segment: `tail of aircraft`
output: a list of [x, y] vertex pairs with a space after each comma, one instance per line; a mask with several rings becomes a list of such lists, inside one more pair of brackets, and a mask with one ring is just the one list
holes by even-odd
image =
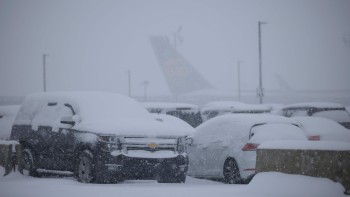
[[195, 68], [183, 57], [182, 57], [170, 43], [167, 37], [157, 36], [151, 36], [150, 39], [152, 45], [160, 66], [166, 79], [169, 88], [172, 94], [176, 96], [187, 93], [204, 89], [212, 89], [213, 87], [203, 76], [199, 74]]

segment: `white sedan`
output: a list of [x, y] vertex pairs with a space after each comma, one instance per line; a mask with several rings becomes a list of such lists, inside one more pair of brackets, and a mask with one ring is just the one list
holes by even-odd
[[348, 129], [342, 126], [335, 121], [327, 118], [319, 117], [308, 117], [304, 116], [306, 117], [292, 117], [291, 119], [299, 125], [301, 129], [303, 129], [309, 140], [324, 141], [331, 141], [350, 142], [350, 129]]
[[284, 117], [265, 114], [232, 114], [215, 117], [211, 119], [199, 126], [193, 136], [193, 143], [188, 147], [189, 163], [188, 175], [195, 177], [206, 178], [223, 179], [228, 183], [239, 183], [247, 181], [255, 174], [256, 158], [256, 149], [258, 145], [266, 141], [277, 140], [307, 140], [306, 136], [302, 130], [288, 118]]

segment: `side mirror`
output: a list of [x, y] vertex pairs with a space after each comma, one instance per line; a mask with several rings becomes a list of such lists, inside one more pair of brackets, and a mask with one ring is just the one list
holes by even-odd
[[73, 126], [75, 125], [75, 121], [73, 117], [71, 116], [64, 116], [66, 117], [62, 117], [60, 121], [60, 123], [65, 124], [67, 124]]
[[194, 141], [192, 137], [187, 137], [186, 139], [186, 143], [189, 147], [190, 146], [192, 145]]

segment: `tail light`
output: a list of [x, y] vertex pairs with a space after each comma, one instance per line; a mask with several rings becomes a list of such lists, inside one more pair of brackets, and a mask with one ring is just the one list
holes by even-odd
[[313, 136], [308, 136], [308, 140], [313, 141], [320, 141], [320, 136], [318, 135], [311, 135]]
[[247, 143], [247, 145], [246, 143], [242, 149], [244, 151], [256, 151], [256, 150], [259, 145], [260, 144], [251, 143]]

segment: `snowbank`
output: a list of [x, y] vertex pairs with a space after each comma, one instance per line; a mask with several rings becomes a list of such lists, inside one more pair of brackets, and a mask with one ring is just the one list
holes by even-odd
[[344, 196], [344, 187], [340, 183], [336, 183], [328, 179], [324, 178], [318, 178], [310, 177], [299, 175], [294, 175], [286, 174], [275, 172], [266, 172], [257, 174], [250, 183], [249, 187], [251, 190], [251, 194], [256, 194], [256, 196], [275, 196], [284, 197], [289, 196], [298, 197], [331, 197]]
[[[266, 173], [260, 173], [255, 176], [249, 185], [230, 185], [212, 181], [187, 177], [186, 184], [160, 184], [155, 181], [150, 181], [146, 180], [140, 181], [125, 181], [119, 184], [88, 184], [80, 183], [71, 178], [54, 178], [50, 177], [44, 178], [36, 178], [25, 176], [16, 172], [4, 177], [0, 177], [0, 196], [13, 197], [23, 196], [30, 197], [44, 197], [48, 196], [53, 197], [83, 197], [110, 196], [120, 196], [165, 197], [192, 197], [196, 196], [205, 197], [229, 197], [233, 196], [248, 197], [294, 197], [298, 196], [307, 197], [346, 197], [343, 193], [344, 189], [341, 184], [322, 178], [315, 178], [298, 175], [292, 175], [272, 172]], [[4, 168], [0, 167], [0, 174], [4, 172]]]

